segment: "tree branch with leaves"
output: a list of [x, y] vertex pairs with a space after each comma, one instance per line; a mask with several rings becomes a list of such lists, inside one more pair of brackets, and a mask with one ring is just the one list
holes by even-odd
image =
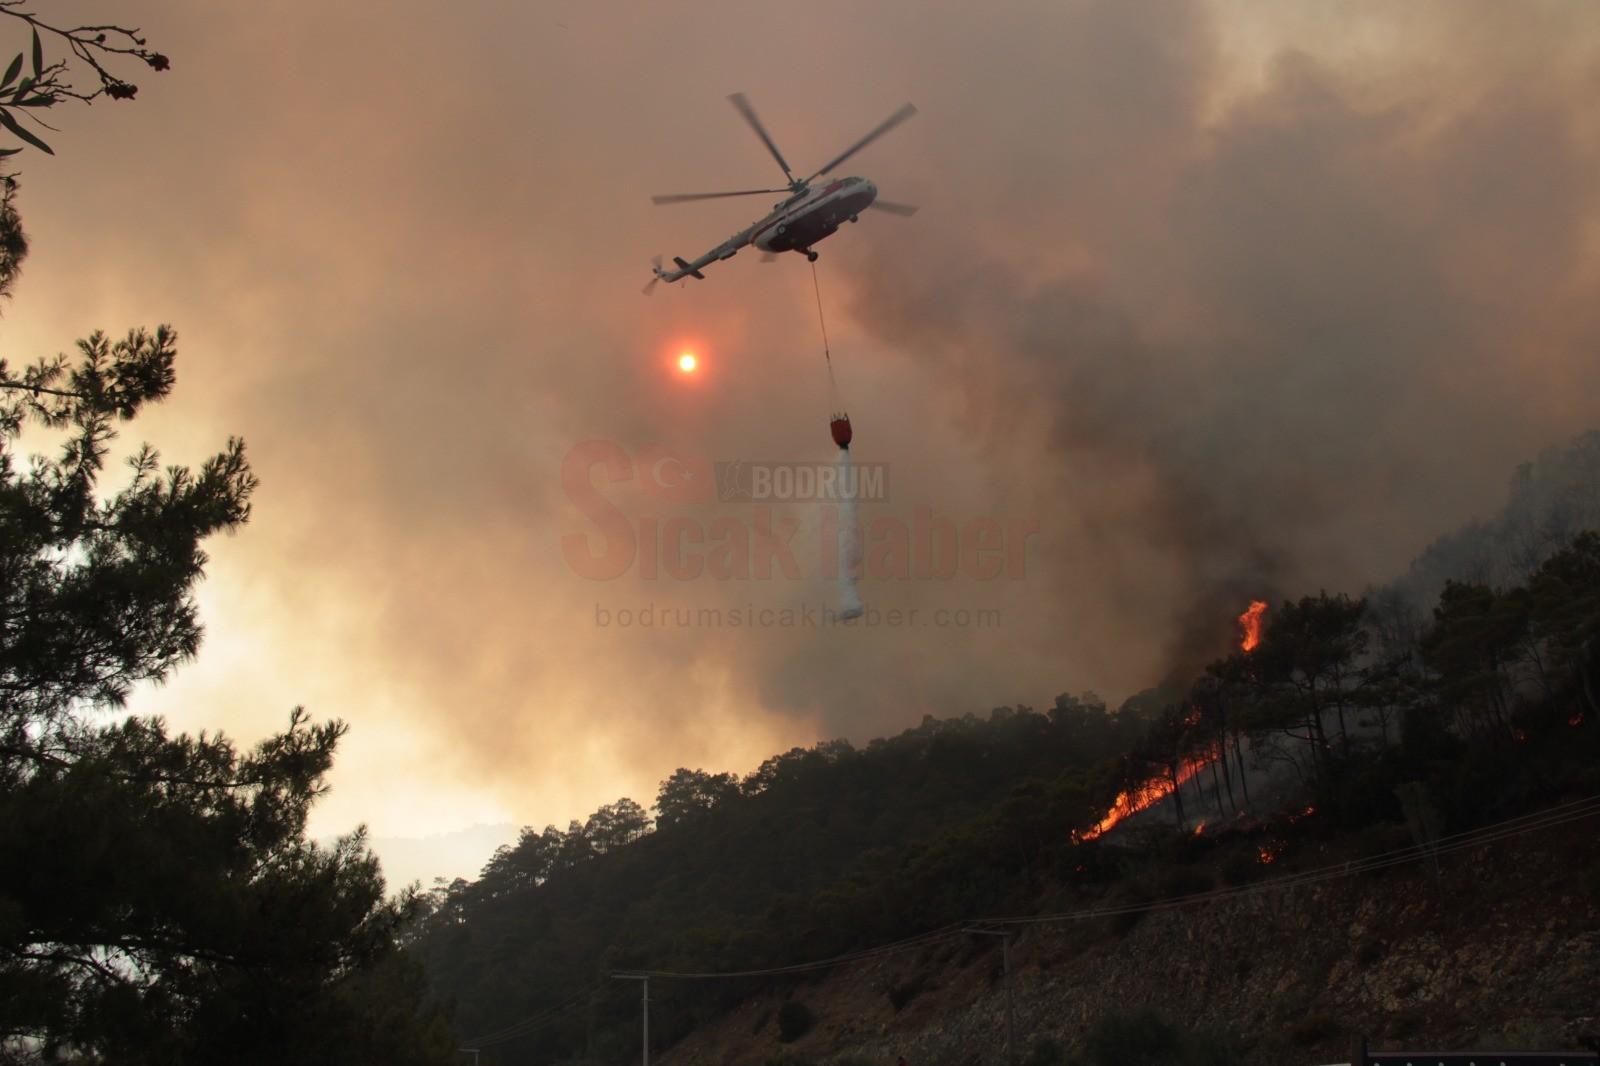
[[[66, 25], [48, 21], [35, 12], [29, 0], [0, 0], [0, 16], [16, 20], [29, 28], [29, 45], [11, 60], [0, 80], [0, 126], [27, 144], [53, 155], [52, 147], [26, 123], [54, 131], [40, 113], [68, 100], [90, 103], [102, 97], [120, 100], [134, 99], [139, 87], [122, 71], [131, 63], [141, 63], [151, 71], [162, 72], [171, 68], [168, 57], [152, 48], [140, 30], [111, 24]], [[0, 158], [23, 151], [23, 147], [0, 147]], [[59, 58], [47, 59], [46, 41], [60, 50]]]

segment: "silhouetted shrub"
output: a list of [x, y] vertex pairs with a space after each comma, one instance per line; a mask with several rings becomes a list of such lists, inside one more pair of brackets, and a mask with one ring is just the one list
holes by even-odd
[[1310, 1014], [1291, 1025], [1287, 1035], [1291, 1042], [1299, 1046], [1306, 1047], [1325, 1042], [1339, 1034], [1341, 1028], [1336, 1021], [1326, 1014]]
[[1147, 1009], [1128, 1014], [1110, 1015], [1102, 1018], [1090, 1029], [1085, 1041], [1085, 1057], [1090, 1066], [1169, 1066], [1180, 1057], [1182, 1041], [1180, 1032], [1153, 1011]]
[[1127, 935], [1148, 913], [1147, 906], [1153, 897], [1151, 891], [1142, 883], [1128, 879], [1119, 889], [1114, 890], [1105, 897], [1103, 906], [1118, 908], [1121, 912], [1110, 916], [1110, 930], [1117, 936]]
[[1211, 878], [1197, 868], [1184, 866], [1170, 870], [1161, 877], [1158, 886], [1158, 896], [1162, 898], [1172, 898], [1201, 893], [1212, 888]]
[[1410, 1037], [1417, 1033], [1422, 1027], [1424, 1016], [1422, 1012], [1415, 1008], [1403, 1008], [1392, 1013], [1388, 1016], [1385, 1032], [1389, 1038], [1402, 1039]]
[[895, 1011], [898, 1012], [925, 989], [927, 982], [927, 974], [920, 973], [907, 980], [894, 986], [889, 990], [888, 997]]
[[1084, 1051], [1084, 1066], [1235, 1066], [1243, 1052], [1235, 1040], [1208, 1032], [1188, 1033], [1171, 1024], [1153, 1010], [1143, 1009], [1132, 1013], [1106, 1016], [1099, 1020], [1086, 1037]]
[[1263, 868], [1256, 853], [1249, 851], [1238, 851], [1228, 857], [1222, 864], [1221, 873], [1226, 885], [1237, 886], [1252, 883], [1262, 876]]
[[1047, 1036], [1034, 1038], [1020, 1066], [1064, 1066], [1066, 1059], [1065, 1051], [1060, 1043]]
[[815, 1017], [809, 1008], [803, 1003], [797, 1000], [787, 1000], [779, 1009], [777, 1017], [779, 1038], [781, 1042], [788, 1043], [800, 1039], [815, 1025]]

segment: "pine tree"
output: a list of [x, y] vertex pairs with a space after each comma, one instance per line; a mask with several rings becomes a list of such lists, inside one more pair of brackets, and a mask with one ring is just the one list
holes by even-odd
[[[114, 339], [96, 331], [75, 352], [16, 368], [0, 359], [0, 1061], [444, 1063], [455, 1043], [439, 1010], [425, 1007], [421, 972], [397, 944], [418, 903], [409, 892], [391, 901], [361, 831], [326, 847], [305, 839], [306, 814], [320, 792], [345, 726], [338, 720], [317, 724], [295, 708], [285, 731], [243, 751], [222, 734], [172, 735], [162, 720], [121, 713], [134, 686], [164, 680], [201, 646], [194, 590], [206, 566], [205, 539], [245, 524], [256, 479], [236, 438], [197, 468], [167, 466], [148, 445], [133, 451], [121, 484], [107, 484], [106, 467], [119, 428], [173, 390], [177, 334], [167, 326]], [[17, 181], [0, 174], [0, 299], [9, 298], [28, 247], [16, 209]], [[31, 84], [0, 99], [37, 108], [41, 85], [68, 86], [64, 64], [44, 64], [35, 27]], [[22, 458], [23, 435], [34, 431], [55, 444], [54, 455]], [[167, 63], [130, 30], [133, 43], [117, 54], [136, 55], [158, 71]], [[127, 99], [132, 87], [90, 60], [108, 96]], [[17, 133], [16, 119], [0, 105], [0, 124]]]

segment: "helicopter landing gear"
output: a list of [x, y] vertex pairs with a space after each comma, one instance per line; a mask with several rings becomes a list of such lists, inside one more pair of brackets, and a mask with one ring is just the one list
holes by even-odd
[[854, 214], [848, 217], [851, 223], [855, 223], [859, 222], [859, 216]]
[[809, 249], [804, 252], [808, 261], [813, 262], [817, 261], [818, 257], [818, 253]]

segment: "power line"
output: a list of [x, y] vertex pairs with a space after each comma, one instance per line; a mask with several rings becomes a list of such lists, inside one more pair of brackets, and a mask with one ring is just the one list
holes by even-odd
[[1049, 914], [974, 919], [873, 948], [805, 963], [747, 971], [698, 973], [669, 971], [648, 971], [652, 977], [691, 980], [724, 979], [799, 973], [828, 968], [910, 949], [960, 934], [964, 926], [994, 926], [1060, 923], [1171, 909], [1239, 898], [1254, 894], [1316, 884], [1400, 865], [1479, 846], [1600, 815], [1600, 796], [1594, 796], [1444, 837], [1433, 843], [1407, 846], [1364, 859], [1338, 863], [1242, 885], [1110, 907], [1097, 907]]
[[[1038, 915], [985, 918], [956, 923], [896, 941], [827, 958], [782, 966], [736, 971], [689, 972], [658, 970], [628, 970], [630, 976], [683, 980], [723, 980], [799, 974], [897, 954], [963, 935], [970, 926], [1012, 926], [1063, 923], [1167, 910], [1238, 899], [1255, 894], [1319, 884], [1491, 844], [1600, 815], [1600, 796], [1592, 796], [1440, 838], [1436, 841], [1395, 849], [1362, 859], [1328, 865], [1243, 885], [1109, 907], [1097, 907]], [[558, 1005], [465, 1044], [472, 1047], [489, 1047], [533, 1033], [600, 988], [600, 981]]]
[[985, 919], [975, 924], [1008, 925], [1061, 923], [1143, 912], [1167, 910], [1331, 881], [1481, 846], [1587, 818], [1600, 813], [1600, 797], [1591, 797], [1442, 838], [1432, 843], [1412, 845], [1366, 858], [1339, 863], [1243, 885], [1112, 907], [1101, 907], [1049, 914]]
[[740, 971], [712, 972], [687, 972], [643, 970], [631, 971], [638, 974], [671, 979], [730, 979], [785, 975], [807, 972], [902, 952], [947, 939], [961, 933], [963, 925], [973, 923], [954, 923], [947, 926], [901, 940], [824, 959], [790, 965]]
[[601, 982], [597, 982], [557, 1005], [549, 1008], [483, 1036], [462, 1042], [466, 1046], [479, 1048], [498, 1045], [532, 1033], [546, 1026], [572, 1007], [593, 995], [601, 986]]

